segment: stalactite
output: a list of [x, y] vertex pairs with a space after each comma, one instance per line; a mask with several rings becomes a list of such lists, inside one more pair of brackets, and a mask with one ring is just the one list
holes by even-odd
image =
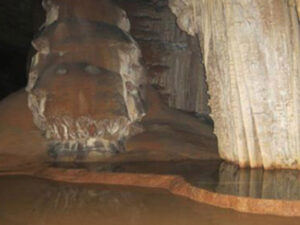
[[209, 104], [212, 110], [211, 115], [215, 124], [215, 133], [218, 138], [219, 152], [222, 158], [235, 162], [242, 166], [273, 168], [287, 168], [300, 169], [300, 124], [299, 119], [300, 111], [299, 107], [300, 97], [299, 91], [300, 73], [300, 32], [295, 0], [271, 0], [267, 1], [253, 0], [230, 1], [220, 0], [171, 0], [169, 5], [178, 18], [177, 22], [180, 27], [192, 35], [198, 34], [202, 48], [208, 81], [210, 98]]
[[83, 2], [79, 0], [43, 0], [43, 6], [47, 13], [45, 22], [39, 35], [32, 43], [37, 52], [32, 61], [27, 89], [29, 93], [28, 103], [33, 115], [35, 124], [42, 130], [49, 141], [50, 148], [49, 153], [58, 160], [62, 157], [69, 157], [73, 159], [92, 159], [96, 156], [104, 156], [114, 154], [124, 150], [123, 143], [128, 137], [141, 131], [139, 122], [145, 114], [144, 102], [145, 72], [143, 67], [140, 63], [141, 52], [138, 46], [129, 33], [130, 25], [125, 12], [109, 0], [87, 0]]

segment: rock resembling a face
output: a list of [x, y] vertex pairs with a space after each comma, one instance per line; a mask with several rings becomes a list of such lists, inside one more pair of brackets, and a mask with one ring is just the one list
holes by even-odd
[[46, 71], [37, 82], [35, 89], [45, 90], [47, 93], [47, 109], [45, 113], [46, 118], [54, 117], [69, 116], [75, 118], [87, 115], [92, 116], [95, 120], [114, 119], [122, 116], [128, 118], [123, 96], [123, 85], [120, 75], [88, 64], [60, 64]]
[[144, 95], [143, 91], [145, 79], [144, 69], [140, 63], [141, 53], [136, 43], [127, 32], [129, 28], [126, 14], [109, 0], [103, 0], [99, 1], [89, 0], [83, 2], [78, 0], [44, 0], [43, 5], [47, 12], [47, 20], [44, 28], [39, 35], [32, 43], [37, 52], [32, 61], [27, 89], [29, 93], [29, 106], [33, 114], [34, 122], [43, 132], [50, 143], [50, 152], [56, 159], [66, 155], [76, 159], [86, 159], [86, 156], [97, 154], [101, 156], [114, 154], [123, 151], [124, 140], [140, 131], [138, 123], [145, 114], [143, 101]]
[[39, 112], [33, 114], [41, 116], [36, 120], [43, 121], [39, 124], [41, 129], [45, 132], [47, 138], [51, 140], [52, 148], [52, 154], [70, 154], [79, 151], [87, 155], [90, 151], [95, 151], [101, 154], [110, 154], [122, 151], [122, 147], [118, 142], [129, 134], [130, 121], [128, 117], [127, 109], [123, 95], [123, 83], [120, 75], [94, 66], [82, 63], [83, 64], [61, 64], [53, 66], [45, 71], [38, 80], [32, 92], [32, 97], [35, 96], [37, 100], [31, 107]]

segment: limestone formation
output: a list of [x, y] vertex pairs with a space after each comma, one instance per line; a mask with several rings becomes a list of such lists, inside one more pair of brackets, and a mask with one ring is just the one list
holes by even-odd
[[158, 90], [166, 104], [173, 108], [200, 114], [208, 115], [210, 111], [208, 105], [207, 85], [205, 79], [205, 70], [202, 61], [202, 57], [199, 43], [197, 37], [193, 37], [187, 34], [176, 25], [176, 16], [173, 14], [168, 6], [168, 0], [151, 1], [135, 0], [117, 0], [120, 4], [121, 8], [125, 9], [131, 22], [131, 34], [138, 43], [141, 49], [143, 56], [143, 60], [148, 71], [148, 80]]
[[299, 21], [300, 19], [300, 0], [296, 0], [297, 9], [298, 13]]
[[178, 18], [177, 22], [180, 27], [191, 35], [198, 35], [202, 49], [209, 87], [211, 114], [215, 124], [215, 133], [218, 138], [219, 152], [222, 158], [237, 163], [241, 166], [262, 167], [269, 169], [274, 168], [285, 168], [300, 169], [300, 95], [299, 91], [300, 79], [300, 29], [296, 2], [299, 10], [299, 1], [293, 0], [270, 0], [266, 1], [256, 0], [170, 0], [169, 5]]
[[125, 12], [108, 0], [97, 1], [93, 0], [80, 1], [76, 0], [43, 0], [43, 6], [47, 12], [46, 20], [39, 35], [32, 43], [37, 52], [32, 61], [27, 89], [29, 93], [28, 103], [33, 115], [35, 123], [49, 141], [51, 156], [59, 159], [61, 155], [65, 156], [76, 157], [80, 159], [94, 155], [111, 155], [123, 151], [123, 143], [129, 137], [141, 131], [140, 121], [145, 114], [144, 100], [145, 96], [145, 72], [140, 60], [141, 53], [136, 43], [129, 34], [130, 25]]

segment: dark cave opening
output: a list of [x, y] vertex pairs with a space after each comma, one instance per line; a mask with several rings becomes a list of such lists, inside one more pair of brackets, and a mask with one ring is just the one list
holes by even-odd
[[43, 12], [41, 9], [41, 4], [40, 0], [26, 0], [22, 1], [14, 0], [9, 1], [1, 1], [0, 6], [0, 60], [0, 100], [26, 86], [27, 80], [27, 74], [32, 50], [31, 41], [39, 26], [39, 23], [44, 15], [39, 15], [38, 12]]

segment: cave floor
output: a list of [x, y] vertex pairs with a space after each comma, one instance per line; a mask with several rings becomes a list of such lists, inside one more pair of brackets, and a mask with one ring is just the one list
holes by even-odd
[[212, 126], [187, 114], [159, 106], [159, 102], [154, 102], [143, 121], [145, 131], [127, 141], [126, 146], [127, 152], [110, 160], [59, 162], [48, 158], [47, 151], [47, 143], [33, 123], [26, 102], [26, 95], [23, 90], [10, 96], [0, 103], [0, 224], [31, 224], [109, 224], [232, 224], [232, 220], [239, 224], [300, 224], [300, 178], [299, 171], [269, 171], [240, 169], [234, 165], [222, 162], [218, 156], [216, 139], [212, 133]]

